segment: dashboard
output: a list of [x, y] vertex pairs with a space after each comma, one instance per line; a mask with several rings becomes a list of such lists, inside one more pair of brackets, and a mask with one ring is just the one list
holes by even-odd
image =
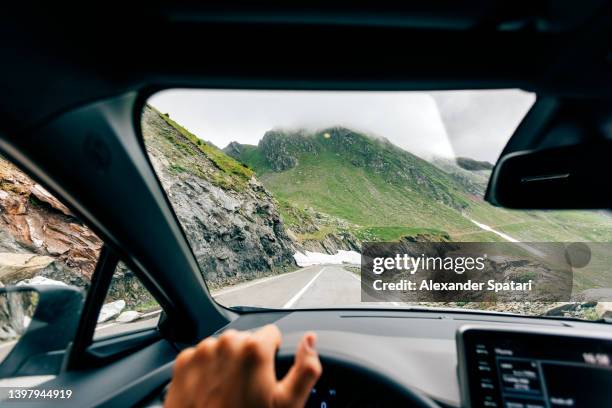
[[498, 328], [463, 328], [457, 332], [457, 340], [459, 360], [459, 376], [464, 406], [500, 407], [517, 408], [612, 407], [612, 339], [593, 337], [593, 333], [567, 335], [539, 330], [517, 331]]
[[[588, 322], [478, 313], [404, 310], [338, 310], [267, 311], [243, 314], [223, 329], [251, 330], [273, 322], [280, 328], [283, 338], [277, 361], [277, 372], [280, 376], [291, 364], [294, 352], [304, 331], [317, 331], [317, 347], [323, 363], [323, 374], [311, 395], [308, 406], [320, 408], [347, 407], [388, 407], [405, 406], [537, 408], [542, 407], [612, 407], [612, 367], [608, 366], [612, 353], [612, 325]], [[406, 404], [407, 399], [416, 396], [425, 396], [432, 404]]]
[[[318, 350], [323, 359], [332, 358], [335, 363], [342, 362], [345, 368], [330, 370], [324, 359], [324, 379], [311, 399], [313, 406], [320, 407], [323, 401], [327, 408], [337, 406], [352, 406], [343, 404], [340, 397], [366, 395], [378, 398], [388, 390], [379, 382], [367, 382], [357, 387], [350, 385], [357, 376], [350, 366], [377, 373], [394, 384], [413, 389], [424, 394], [443, 407], [482, 406], [520, 408], [522, 405], [503, 405], [503, 400], [497, 397], [492, 400], [497, 404], [483, 405], [471, 400], [462, 388], [466, 381], [477, 382], [475, 374], [467, 375], [465, 361], [480, 361], [466, 350], [479, 340], [494, 351], [496, 346], [507, 347], [507, 339], [512, 339], [511, 346], [515, 357], [534, 358], [548, 370], [561, 372], [557, 367], [549, 368], [548, 361], [567, 361], [573, 369], [575, 362], [581, 366], [580, 370], [596, 368], [598, 376], [612, 385], [612, 372], [600, 364], [595, 366], [584, 362], [583, 353], [592, 353], [594, 358], [604, 361], [612, 346], [612, 325], [566, 320], [535, 318], [497, 314], [484, 314], [456, 312], [384, 310], [356, 310], [324, 310], [253, 313], [243, 315], [228, 326], [243, 330], [271, 323], [277, 324], [284, 336], [278, 358], [290, 359], [304, 331], [313, 330], [318, 334]], [[581, 399], [576, 396], [574, 406], [612, 406], [599, 404], [583, 405]], [[377, 405], [367, 397], [367, 404], [354, 406], [389, 406], [381, 403]], [[320, 399], [331, 390], [337, 398]], [[555, 384], [563, 386], [560, 378]], [[592, 389], [594, 382], [586, 389]]]

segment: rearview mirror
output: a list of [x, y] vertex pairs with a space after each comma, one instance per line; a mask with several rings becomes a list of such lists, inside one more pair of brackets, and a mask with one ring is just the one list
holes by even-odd
[[13, 286], [0, 288], [0, 353], [4, 354], [8, 352], [0, 364], [0, 378], [5, 378], [18, 376], [51, 374], [57, 371], [61, 365], [64, 351], [73, 339], [77, 329], [83, 301], [83, 295], [80, 289], [66, 285], [37, 285], [33, 286]]
[[612, 202], [612, 191], [609, 178], [612, 173], [612, 141], [606, 140], [542, 150], [511, 153], [502, 157], [494, 168], [485, 198], [490, 204], [515, 209], [610, 209]]

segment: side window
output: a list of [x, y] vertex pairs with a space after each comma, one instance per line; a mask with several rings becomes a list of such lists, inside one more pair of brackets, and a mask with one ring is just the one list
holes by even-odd
[[[61, 202], [5, 158], [0, 157], [0, 286], [36, 284], [72, 285], [87, 290], [98, 259], [103, 242], [96, 234], [85, 225]], [[32, 299], [18, 302], [14, 295], [0, 299], [0, 362], [9, 353], [20, 336], [26, 331], [31, 313], [34, 308]], [[21, 309], [17, 308], [16, 304], [26, 305]]]
[[119, 262], [114, 273], [109, 290], [99, 315], [94, 337], [96, 339], [128, 332], [156, 327], [162, 309], [152, 296], [136, 276], [123, 262]]

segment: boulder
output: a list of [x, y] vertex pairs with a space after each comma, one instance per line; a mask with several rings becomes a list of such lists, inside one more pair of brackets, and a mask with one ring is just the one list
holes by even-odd
[[573, 311], [577, 309], [579, 305], [579, 303], [571, 302], [573, 303], [567, 303], [557, 304], [554, 306], [548, 309], [545, 313], [545, 315], [550, 316], [563, 316], [564, 312], [568, 312]]
[[609, 318], [607, 319], [612, 319], [612, 302], [599, 302], [595, 308], [595, 311], [598, 317], [602, 319]]
[[19, 281], [31, 278], [38, 272], [45, 268], [53, 262], [54, 262], [55, 258], [49, 256], [39, 255], [28, 253], [0, 253], [0, 281], [5, 283]]
[[123, 311], [115, 320], [116, 322], [123, 323], [128, 323], [134, 321], [138, 319], [142, 316], [142, 313], [135, 311]]
[[124, 308], [125, 308], [126, 304], [124, 300], [116, 300], [118, 301], [111, 302], [103, 305], [100, 312], [98, 319], [98, 323], [102, 323], [107, 321], [114, 317], [119, 315]]

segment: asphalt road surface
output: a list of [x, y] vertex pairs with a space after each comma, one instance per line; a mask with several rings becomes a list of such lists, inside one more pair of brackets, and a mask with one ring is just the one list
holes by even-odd
[[339, 265], [317, 265], [304, 268], [297, 271], [251, 281], [228, 287], [212, 293], [216, 301], [226, 306], [251, 306], [273, 308], [315, 308], [341, 306], [359, 306], [361, 301], [361, 285], [359, 276], [345, 269]]

